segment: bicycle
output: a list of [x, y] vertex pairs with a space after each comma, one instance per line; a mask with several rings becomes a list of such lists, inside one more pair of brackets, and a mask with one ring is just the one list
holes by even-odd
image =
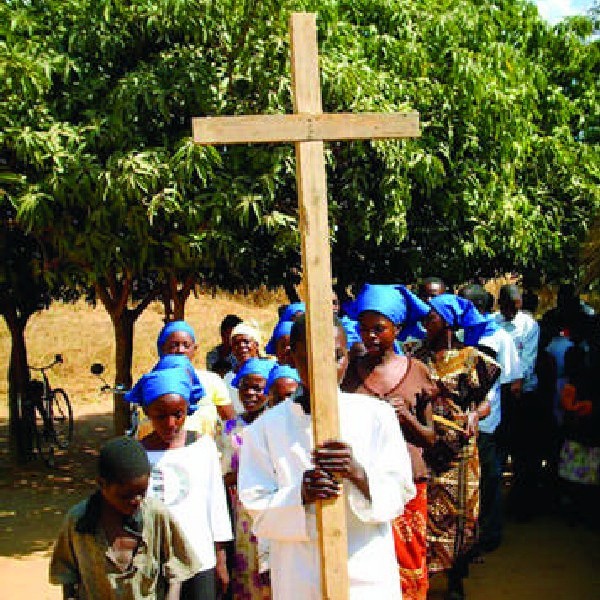
[[62, 364], [63, 359], [61, 354], [56, 354], [53, 363], [40, 367], [35, 367], [28, 365], [29, 370], [41, 373], [42, 380], [32, 378], [28, 385], [25, 410], [29, 415], [28, 419], [30, 424], [32, 437], [38, 454], [49, 467], [53, 467], [55, 448], [66, 449], [72, 441], [74, 426], [72, 407], [67, 394], [62, 388], [51, 388], [47, 371], [58, 364]]
[[[90, 372], [102, 381], [101, 392], [108, 392], [118, 396], [124, 396], [128, 389], [122, 384], [117, 384], [113, 387], [103, 378], [104, 369], [104, 365], [100, 363], [93, 363], [90, 368]], [[131, 404], [130, 409], [130, 419], [131, 427], [124, 433], [130, 437], [136, 437], [138, 427], [140, 420], [139, 410], [137, 406]]]

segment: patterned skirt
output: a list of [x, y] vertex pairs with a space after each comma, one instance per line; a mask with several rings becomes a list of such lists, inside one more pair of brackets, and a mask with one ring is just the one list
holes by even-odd
[[416, 483], [417, 494], [415, 498], [406, 505], [403, 514], [396, 518], [392, 523], [393, 536], [401, 583], [403, 600], [426, 600], [428, 587], [428, 577], [426, 559], [427, 503], [427, 482]]
[[271, 589], [268, 571], [268, 545], [259, 542], [251, 531], [251, 516], [236, 497], [235, 512], [235, 547], [234, 564], [231, 575], [231, 588], [234, 600], [271, 600]]
[[452, 462], [450, 469], [440, 474], [432, 474], [428, 487], [427, 557], [429, 574], [449, 570], [457, 558], [465, 555], [475, 543], [477, 534], [477, 521], [479, 513], [479, 480], [480, 470], [475, 435], [459, 452], [456, 460]]

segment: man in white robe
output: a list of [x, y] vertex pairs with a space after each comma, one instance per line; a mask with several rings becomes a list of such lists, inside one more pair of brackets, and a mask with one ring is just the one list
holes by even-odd
[[[309, 398], [305, 323], [302, 319], [294, 325], [291, 337], [292, 356], [303, 383], [298, 394], [267, 411], [244, 431], [238, 482], [240, 499], [253, 516], [253, 530], [256, 535], [269, 541], [273, 600], [320, 599], [320, 575], [314, 500], [343, 493], [346, 500], [350, 595], [350, 600], [400, 600], [401, 590], [390, 521], [403, 512], [404, 506], [415, 494], [410, 459], [393, 409], [386, 403], [368, 396], [339, 392], [339, 405], [341, 441], [332, 441], [311, 452], [313, 446]], [[347, 365], [346, 341], [343, 327], [335, 327], [339, 381]], [[337, 482], [344, 479], [342, 489]]]

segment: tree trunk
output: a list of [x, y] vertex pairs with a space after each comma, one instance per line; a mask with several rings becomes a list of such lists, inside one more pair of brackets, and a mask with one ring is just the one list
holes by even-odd
[[11, 336], [11, 350], [8, 373], [9, 397], [9, 450], [12, 456], [19, 460], [23, 460], [31, 454], [33, 442], [30, 429], [23, 421], [22, 414], [22, 399], [24, 399], [29, 381], [29, 372], [27, 358], [27, 352], [24, 332], [29, 317], [19, 317], [15, 309], [11, 308], [2, 312]]
[[[127, 309], [122, 312], [118, 318], [113, 318], [113, 323], [116, 355], [115, 364], [116, 369], [115, 382], [115, 386], [121, 384], [126, 389], [130, 389], [132, 385], [132, 364], [133, 346], [134, 326], [137, 315], [132, 311]], [[124, 400], [122, 395], [114, 393], [113, 400], [114, 413], [113, 417], [114, 427], [116, 435], [122, 435], [131, 426], [130, 413], [130, 407]]]
[[185, 306], [187, 301], [196, 281], [194, 276], [187, 276], [181, 283], [174, 275], [170, 275], [167, 282], [162, 286], [161, 290], [162, 300], [165, 311], [165, 323], [175, 320], [185, 320]]
[[[128, 303], [133, 281], [130, 275], [125, 276], [120, 279], [116, 277], [114, 273], [108, 273], [106, 285], [102, 285], [99, 281], [95, 285], [95, 291], [110, 316], [114, 329], [116, 355], [115, 364], [116, 371], [115, 384], [119, 384], [130, 390], [132, 383], [132, 364], [134, 328], [135, 322], [156, 295], [154, 291], [149, 292], [143, 300], [133, 309], [128, 308]], [[114, 427], [116, 435], [123, 435], [131, 425], [130, 408], [121, 395], [115, 394], [113, 399], [114, 415]]]

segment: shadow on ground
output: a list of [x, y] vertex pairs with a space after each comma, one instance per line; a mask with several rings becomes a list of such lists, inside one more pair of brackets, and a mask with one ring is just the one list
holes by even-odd
[[0, 556], [18, 557], [50, 549], [65, 514], [69, 507], [88, 495], [95, 488], [95, 474], [97, 450], [103, 441], [112, 436], [112, 414], [108, 413], [83, 415], [75, 420], [74, 439], [70, 448], [57, 454], [55, 468], [49, 469], [39, 458], [22, 465], [10, 461], [7, 453], [8, 443], [8, 424], [6, 419], [0, 420]]

